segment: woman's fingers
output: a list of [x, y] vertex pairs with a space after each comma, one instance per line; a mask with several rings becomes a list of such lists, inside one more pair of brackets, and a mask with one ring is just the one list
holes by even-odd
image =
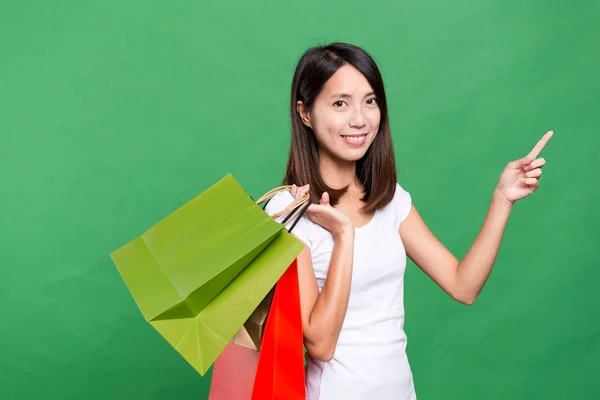
[[291, 189], [290, 191], [294, 199], [297, 199], [304, 196], [305, 194], [309, 192], [310, 188], [309, 184], [302, 186], [298, 186], [294, 184], [293, 184]]
[[533, 186], [537, 186], [539, 183], [537, 179], [535, 178], [520, 178], [520, 182], [523, 184]]
[[544, 158], [540, 158], [535, 160], [529, 164], [523, 167], [524, 172], [525, 171], [529, 171], [534, 169], [543, 167], [545, 165], [546, 161]]
[[533, 149], [529, 154], [529, 156], [533, 156], [533, 158], [536, 158], [540, 153], [553, 135], [553, 131], [548, 131], [538, 142]]
[[538, 169], [535, 169], [525, 173], [525, 177], [528, 178], [537, 178], [541, 177], [542, 173], [542, 169], [540, 168], [536, 168]]
[[524, 168], [535, 160], [531, 156], [527, 156], [520, 159], [512, 161], [508, 163], [508, 167], [512, 169], [519, 169]]
[[304, 185], [298, 189], [298, 196], [295, 198], [300, 198], [304, 196], [308, 193], [310, 188], [309, 185]]

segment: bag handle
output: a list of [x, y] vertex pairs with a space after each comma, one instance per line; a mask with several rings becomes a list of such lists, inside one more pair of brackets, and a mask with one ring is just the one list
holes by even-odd
[[[310, 194], [307, 193], [302, 197], [294, 200], [292, 203], [282, 210], [271, 215], [271, 218], [275, 219], [295, 209], [299, 206], [303, 205], [310, 201]], [[292, 187], [290, 184], [285, 186], [280, 186], [269, 191], [256, 201], [257, 205], [271, 199], [273, 197], [280, 192], [291, 191]]]
[[[289, 230], [290, 233], [310, 205], [310, 194], [308, 193], [301, 197], [295, 200], [285, 208], [269, 216], [274, 219], [275, 219], [287, 213], [290, 214], [281, 222], [286, 223], [292, 218], [295, 218], [294, 222]], [[265, 194], [256, 201], [257, 205], [269, 200], [273, 198], [276, 194], [287, 191], [291, 191], [292, 187], [291, 185], [285, 185], [274, 188]]]

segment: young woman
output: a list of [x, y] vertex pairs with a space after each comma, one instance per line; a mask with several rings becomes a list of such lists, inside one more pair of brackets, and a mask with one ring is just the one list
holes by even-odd
[[309, 49], [301, 58], [295, 72], [291, 93], [292, 138], [284, 184], [293, 186], [292, 193], [279, 193], [268, 203], [266, 211], [270, 214], [284, 208], [296, 197], [309, 193], [313, 203], [294, 228], [292, 233], [306, 245], [298, 259], [304, 339], [307, 351], [306, 386], [308, 400], [395, 400], [416, 398], [411, 371], [406, 354], [406, 336], [404, 330], [403, 279], [407, 256], [455, 300], [468, 305], [474, 302], [488, 278], [498, 252], [502, 236], [514, 202], [529, 195], [538, 188], [544, 159], [537, 157], [553, 133], [549, 131], [526, 157], [509, 163], [501, 175], [491, 197], [490, 207], [480, 232], [464, 259], [460, 261], [435, 238], [421, 218], [407, 191], [398, 184], [383, 81], [375, 63], [365, 51], [353, 45], [337, 43]]

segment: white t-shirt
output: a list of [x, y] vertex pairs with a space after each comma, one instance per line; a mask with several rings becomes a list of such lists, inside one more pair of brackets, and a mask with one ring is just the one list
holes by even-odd
[[[351, 291], [348, 307], [333, 358], [328, 362], [320, 362], [306, 354], [306, 387], [308, 400], [416, 400], [411, 369], [405, 352], [407, 339], [404, 330], [404, 274], [406, 266], [406, 253], [398, 231], [401, 223], [406, 218], [411, 207], [411, 195], [397, 184], [393, 200], [385, 207], [376, 211], [374, 216], [368, 224], [355, 230], [354, 257]], [[303, 215], [291, 232], [311, 250], [313, 267], [320, 292], [326, 280], [334, 243], [332, 233]], [[270, 215], [284, 208], [294, 200], [289, 192], [275, 194], [264, 210]], [[282, 221], [285, 215], [277, 220]]]

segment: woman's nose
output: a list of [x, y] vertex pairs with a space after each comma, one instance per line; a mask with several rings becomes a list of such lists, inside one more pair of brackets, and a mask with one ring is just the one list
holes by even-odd
[[361, 128], [365, 126], [365, 119], [363, 114], [363, 110], [360, 108], [356, 108], [352, 110], [352, 114], [350, 120], [350, 126], [352, 127]]

